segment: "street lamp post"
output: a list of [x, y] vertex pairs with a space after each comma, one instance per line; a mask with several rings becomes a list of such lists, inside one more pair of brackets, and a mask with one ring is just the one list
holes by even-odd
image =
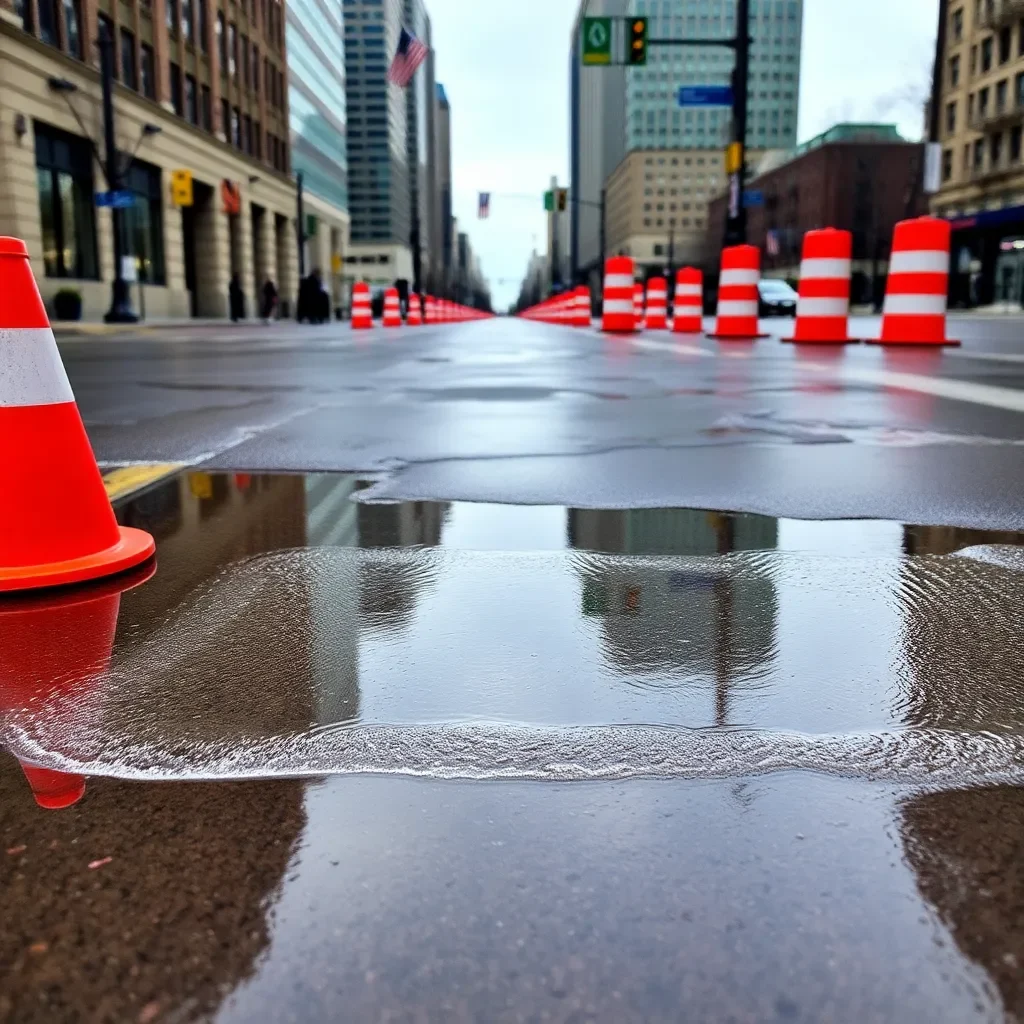
[[[114, 42], [108, 26], [102, 23], [99, 31], [98, 44], [100, 55], [103, 117], [105, 152], [105, 172], [108, 190], [115, 193], [121, 189], [122, 180], [116, 145], [113, 100]], [[132, 307], [130, 290], [123, 274], [124, 243], [123, 232], [123, 211], [115, 204], [111, 209], [113, 240], [114, 272], [111, 295], [111, 305], [104, 317], [106, 323], [136, 323], [139, 318]]]

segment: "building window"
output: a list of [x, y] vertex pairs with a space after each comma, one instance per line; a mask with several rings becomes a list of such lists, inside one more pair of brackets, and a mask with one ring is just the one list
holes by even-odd
[[195, 77], [191, 75], [186, 75], [185, 80], [185, 116], [188, 121], [193, 124], [198, 124], [197, 85]]
[[262, 135], [262, 127], [260, 122], [256, 121], [253, 125], [254, 147], [254, 154], [257, 159], [262, 160], [263, 156]]
[[226, 99], [221, 99], [221, 131], [226, 141], [230, 142], [230, 104]]
[[952, 101], [947, 104], [946, 111], [946, 131], [950, 134], [954, 133], [956, 129], [956, 101]]
[[260, 86], [260, 56], [258, 46], [253, 43], [252, 52], [252, 85], [254, 92], [258, 93]]
[[182, 77], [180, 68], [176, 63], [170, 62], [170, 78], [171, 100], [174, 111], [178, 116], [182, 116], [183, 112], [182, 91]]
[[250, 115], [246, 114], [243, 118], [242, 127], [242, 147], [245, 153], [251, 155], [252, 153], [252, 121]]
[[1022, 138], [1022, 125], [1017, 125], [1012, 127], [1010, 133], [1009, 156], [1010, 162], [1015, 164], [1020, 162], [1021, 158]]
[[1003, 136], [1001, 132], [991, 135], [989, 140], [990, 156], [990, 169], [996, 169], [1000, 166], [1001, 160]]
[[155, 99], [154, 53], [152, 47], [142, 42], [140, 49], [140, 81], [142, 94], [150, 99]]
[[242, 81], [247, 88], [250, 80], [249, 71], [249, 44], [248, 39], [245, 35], [241, 35], [241, 63]]
[[201, 97], [200, 110], [200, 114], [201, 118], [200, 125], [205, 131], [212, 131], [212, 113], [210, 88], [202, 84], [200, 93]]
[[226, 74], [227, 66], [227, 46], [224, 14], [218, 12], [217, 16], [216, 27], [218, 54], [221, 74]]
[[960, 56], [957, 55], [950, 58], [949, 63], [949, 84], [951, 88], [958, 87], [960, 80]]
[[978, 48], [976, 44], [971, 46], [970, 73], [972, 77], [977, 73], [978, 53]]
[[1014, 87], [1015, 91], [1014, 94], [1016, 107], [1024, 106], [1024, 73], [1019, 73], [1015, 76]]
[[197, 5], [197, 21], [196, 30], [198, 37], [200, 49], [202, 53], [208, 53], [208, 47], [207, 33], [208, 29], [208, 11], [207, 0], [198, 0]]
[[1005, 79], [997, 83], [995, 90], [995, 104], [997, 113], [1003, 113], [1006, 109], [1008, 96], [1009, 80]]
[[953, 151], [948, 149], [943, 152], [942, 161], [942, 181], [948, 181], [952, 178], [953, 158]]
[[63, 4], [65, 23], [65, 40], [67, 53], [81, 60], [82, 56], [80, 25], [81, 21], [79, 0], [63, 0]]
[[35, 124], [35, 153], [45, 272], [47, 277], [62, 277], [98, 279], [91, 146], [87, 140]]
[[138, 90], [138, 83], [135, 54], [135, 37], [132, 33], [123, 28], [120, 31], [121, 52], [120, 56], [121, 80], [124, 85], [134, 90]]
[[993, 38], [989, 37], [981, 42], [981, 70], [982, 74], [986, 73], [991, 69], [993, 61]]
[[166, 26], [169, 33], [172, 37], [177, 38], [179, 27], [179, 19], [178, 0], [166, 0]]
[[984, 164], [984, 139], [979, 139], [974, 142], [973, 163], [973, 169], [980, 172]]
[[228, 73], [231, 78], [236, 78], [237, 73], [238, 41], [236, 26], [232, 22], [228, 27]]
[[161, 285], [165, 284], [162, 208], [161, 175], [159, 168], [135, 159], [126, 175], [125, 187], [135, 194], [135, 204], [126, 210], [125, 230], [131, 253], [138, 259], [140, 279], [145, 282]]
[[192, 0], [180, 0], [181, 10], [181, 31], [186, 43], [193, 44], [194, 40], [194, 32]]
[[241, 148], [241, 137], [240, 116], [238, 107], [233, 107], [231, 111], [231, 123], [230, 140], [236, 148]]
[[1018, 56], [1024, 56], [1024, 19], [1022, 18], [1018, 24]]
[[952, 36], [954, 41], [960, 41], [963, 36], [963, 8], [959, 8], [953, 11], [951, 19]]
[[999, 64], [1005, 64], [1011, 59], [1012, 40], [1012, 33], [1010, 27], [1004, 27], [999, 34]]
[[37, 6], [40, 38], [46, 43], [55, 47], [59, 45], [58, 34], [58, 16], [56, 4], [56, 0], [38, 0]]

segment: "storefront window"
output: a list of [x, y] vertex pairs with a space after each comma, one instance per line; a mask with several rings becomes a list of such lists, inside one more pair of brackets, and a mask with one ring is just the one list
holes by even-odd
[[165, 274], [162, 213], [161, 173], [159, 168], [136, 160], [126, 174], [126, 187], [135, 194], [135, 205], [125, 211], [125, 235], [128, 251], [138, 259], [140, 279], [144, 282], [161, 285], [165, 284]]
[[92, 169], [92, 151], [88, 141], [36, 123], [35, 130], [35, 149], [45, 268], [46, 276], [98, 279]]

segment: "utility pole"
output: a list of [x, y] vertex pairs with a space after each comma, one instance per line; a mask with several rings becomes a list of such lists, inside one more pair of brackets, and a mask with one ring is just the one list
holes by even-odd
[[[113, 100], [114, 54], [114, 41], [107, 26], [101, 24], [98, 41], [101, 69], [102, 105], [106, 160], [105, 172], [109, 192], [118, 192], [121, 187], [121, 177], [115, 138], [115, 128]], [[103, 320], [109, 323], [135, 323], [139, 319], [132, 307], [130, 290], [123, 276], [123, 211], [115, 205], [111, 210], [113, 235], [114, 279], [112, 283], [111, 305]]]
[[417, 196], [417, 202], [413, 204], [411, 234], [410, 238], [413, 261], [413, 278], [412, 291], [417, 294], [421, 293], [422, 279], [422, 261], [420, 231], [420, 222]]
[[673, 217], [670, 222], [668, 261], [668, 273], [669, 295], [674, 294], [674, 233], [675, 221]]
[[606, 261], [606, 205], [607, 191], [606, 186], [602, 186], [600, 202], [600, 255], [599, 272], [603, 282], [604, 268]]
[[728, 246], [745, 244], [747, 240], [746, 212], [743, 201], [743, 192], [745, 181], [745, 144], [747, 135], [750, 40], [749, 26], [750, 0], [737, 0], [737, 33], [733, 44], [735, 52], [735, 63], [732, 75], [732, 143], [727, 152], [728, 202], [724, 244]]

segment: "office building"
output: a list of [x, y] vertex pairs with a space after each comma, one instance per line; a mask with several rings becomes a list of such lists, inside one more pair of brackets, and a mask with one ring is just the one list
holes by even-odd
[[[343, 0], [351, 243], [345, 276], [365, 280], [375, 287], [388, 286], [399, 280], [412, 281], [413, 276], [410, 166], [408, 159], [409, 106], [408, 91], [386, 81], [388, 68], [396, 51], [405, 16], [405, 0]], [[425, 74], [422, 66], [416, 76]]]
[[549, 187], [554, 200], [552, 209], [546, 213], [547, 245], [547, 279], [550, 291], [560, 291], [572, 285], [570, 242], [571, 214], [570, 210], [571, 204], [568, 199], [564, 210], [559, 209], [558, 196], [561, 188], [556, 177], [552, 175]]
[[953, 233], [950, 291], [951, 304], [968, 306], [998, 303], [1019, 307], [1024, 303], [1024, 160], [1022, 156], [1022, 117], [1024, 113], [1024, 5], [1018, 0], [942, 0], [939, 7], [936, 65], [938, 73], [933, 84], [931, 137], [941, 144], [940, 189], [930, 200], [933, 212], [952, 221]]
[[335, 305], [343, 303], [341, 267], [349, 236], [347, 161], [345, 130], [345, 87], [342, 12], [340, 0], [287, 0], [286, 28], [289, 116], [292, 168], [297, 180], [301, 174], [305, 225], [304, 260], [306, 272], [318, 269]]
[[[731, 132], [731, 111], [724, 107], [681, 108], [677, 100], [680, 87], [696, 85], [730, 85], [734, 52], [725, 46], [650, 46], [646, 67], [579, 67], [580, 29], [584, 15], [647, 16], [650, 38], [725, 39], [736, 35], [736, 0], [602, 0], [581, 0], [572, 46], [571, 105], [571, 161], [574, 187], [582, 198], [600, 198], [598, 178], [610, 188], [616, 175], [616, 201], [620, 207], [628, 194], [630, 206], [627, 216], [619, 209], [615, 222], [629, 225], [629, 233], [611, 237], [606, 219], [605, 253], [626, 250], [651, 270], [658, 269], [654, 248], [696, 250], [701, 244], [708, 200], [724, 177], [722, 154]], [[749, 152], [792, 148], [796, 143], [803, 0], [756, 1], [751, 4], [750, 33], [752, 38], [749, 89], [750, 100], [747, 145]], [[601, 221], [582, 206], [575, 214], [572, 234], [573, 268], [577, 276], [599, 276]], [[632, 153], [661, 150], [669, 154], [664, 168], [682, 157], [674, 186], [670, 174], [648, 174], [647, 156], [635, 158]]]
[[[895, 223], [926, 211], [926, 202], [921, 186], [924, 153], [922, 144], [904, 141], [893, 124], [839, 124], [784, 155], [767, 159], [746, 187], [758, 201], [747, 209], [748, 242], [761, 248], [763, 274], [798, 281], [803, 238], [807, 231], [830, 226], [852, 232], [852, 302], [864, 304], [881, 303]], [[725, 227], [727, 197], [723, 192], [711, 203], [705, 238], [705, 269], [715, 276]]]
[[[432, 50], [406, 90], [407, 118], [406, 157], [409, 170], [410, 230], [410, 246], [412, 251], [413, 273], [412, 279], [418, 290], [423, 290], [425, 281], [429, 275], [433, 245], [429, 212], [430, 200], [429, 185], [430, 181], [431, 133], [435, 103], [434, 62]], [[430, 20], [422, 0], [404, 0], [404, 25], [430, 49], [433, 44]]]
[[438, 222], [438, 243], [440, 266], [436, 289], [438, 294], [449, 297], [454, 278], [454, 252], [452, 227], [451, 112], [444, 86], [437, 82], [435, 90], [435, 109], [436, 181], [435, 216]]
[[[114, 40], [114, 102], [116, 143], [123, 154], [135, 153], [122, 183], [134, 200], [121, 216], [128, 258], [124, 262], [136, 310], [150, 317], [226, 316], [230, 276], [238, 272], [250, 311], [266, 276], [274, 277], [286, 309], [296, 289], [295, 190], [290, 171], [284, 13], [280, 0], [121, 0], [0, 0], [0, 232], [25, 239], [43, 296], [50, 305], [56, 292], [69, 287], [80, 295], [83, 317], [98, 320], [109, 307], [114, 258], [112, 210], [97, 205], [95, 195], [108, 189], [93, 146], [103, 151], [98, 39], [101, 30]], [[191, 176], [191, 204], [177, 205], [185, 196], [169, 191], [172, 170]]]

